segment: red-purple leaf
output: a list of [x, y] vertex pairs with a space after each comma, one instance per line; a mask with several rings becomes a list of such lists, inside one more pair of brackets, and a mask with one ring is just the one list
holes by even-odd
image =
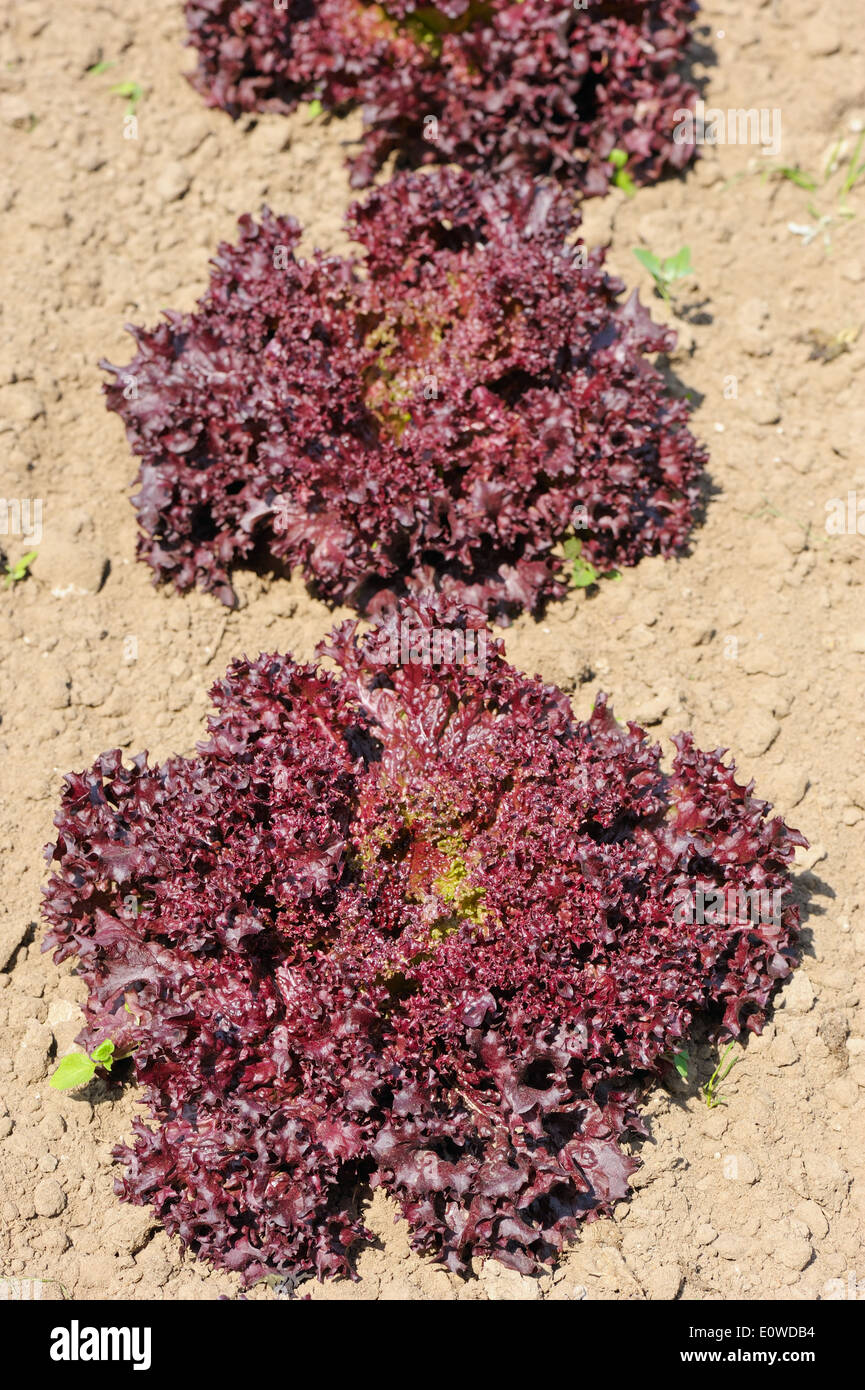
[[451, 169], [398, 177], [351, 211], [348, 228], [364, 252], [358, 261], [294, 259], [298, 227], [286, 218], [242, 219], [239, 244], [219, 247], [209, 289], [193, 314], [172, 316], [154, 330], [134, 329], [139, 355], [105, 388], [109, 407], [122, 417], [139, 467], [139, 555], [180, 591], [198, 585], [233, 603], [230, 569], [256, 555], [299, 569], [320, 596], [374, 613], [404, 594], [435, 587], [501, 621], [566, 593], [567, 578], [556, 544], [578, 532], [582, 560], [600, 571], [683, 550], [692, 526], [704, 453], [687, 429], [688, 405], [671, 397], [647, 354], [671, 350], [676, 335], [653, 322], [634, 295], [620, 303], [621, 282], [604, 273], [600, 250], [583, 256], [571, 240], [580, 218], [556, 188], [515, 178], [488, 182]]
[[[697, 1016], [707, 1016], [717, 1036], [759, 1029], [774, 989], [792, 968], [797, 911], [790, 901], [790, 860], [802, 837], [769, 813], [721, 760], [681, 734], [670, 771], [639, 728], [618, 726], [601, 695], [589, 721], [577, 722], [563, 693], [511, 668], [490, 638], [484, 673], [454, 658], [435, 665], [384, 660], [380, 640], [344, 623], [326, 647], [336, 669], [307, 668], [276, 654], [236, 662], [212, 691], [217, 710], [198, 756], [151, 767], [143, 756], [126, 767], [116, 751], [65, 783], [45, 907], [47, 942], [60, 959], [74, 955], [89, 992], [80, 1042], [88, 1050], [108, 1035], [131, 1059], [150, 1117], [116, 1153], [126, 1169], [116, 1188], [129, 1201], [151, 1204], [165, 1227], [200, 1255], [250, 1281], [264, 1275], [352, 1274], [352, 1249], [367, 1237], [357, 1202], [366, 1184], [383, 1185], [401, 1205], [416, 1247], [464, 1273], [473, 1257], [493, 1256], [524, 1272], [550, 1262], [581, 1225], [624, 1197], [637, 1162], [621, 1146], [628, 1133], [646, 1133], [637, 1106], [646, 1077], [660, 1074]], [[683, 896], [712, 890], [775, 894], [774, 918], [758, 924], [678, 913]], [[480, 627], [481, 615], [423, 598], [400, 611], [416, 632]], [[127, 848], [119, 880], [117, 844]]]

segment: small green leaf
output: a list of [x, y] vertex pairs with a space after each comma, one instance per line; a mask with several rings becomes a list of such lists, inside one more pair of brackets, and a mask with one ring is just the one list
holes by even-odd
[[628, 156], [626, 151], [616, 148], [611, 151], [608, 158], [615, 171], [613, 178], [614, 185], [620, 188], [629, 198], [636, 195], [636, 186], [633, 180], [626, 170]]
[[580, 588], [587, 587], [592, 584], [597, 582], [598, 577], [598, 572], [592, 564], [579, 558], [574, 561], [572, 577], [572, 581], [576, 588]]
[[842, 203], [846, 195], [852, 189], [865, 170], [865, 163], [858, 163], [865, 139], [865, 132], [861, 132], [848, 167], [848, 171], [841, 192], [840, 196]]
[[823, 174], [823, 182], [826, 183], [830, 177], [837, 169], [837, 161], [843, 145], [843, 137], [837, 140], [825, 166]]
[[815, 178], [798, 168], [798, 166], [781, 166], [776, 171], [780, 176], [800, 187], [809, 191], [814, 191], [817, 187], [817, 182]]
[[95, 1073], [96, 1067], [93, 1061], [83, 1053], [72, 1053], [63, 1058], [52, 1076], [49, 1083], [52, 1088], [63, 1090], [76, 1088], [86, 1084], [91, 1081]]
[[671, 280], [681, 278], [692, 273], [690, 247], [684, 245], [675, 256], [667, 258], [664, 263], [664, 274], [666, 279]]
[[662, 261], [653, 253], [642, 248], [634, 248], [634, 255], [653, 277], [657, 291], [661, 294], [665, 301], [670, 302], [670, 285], [677, 280], [693, 274], [690, 247], [684, 246], [674, 255], [666, 258]]
[[686, 1048], [674, 1053], [672, 1058], [675, 1069], [682, 1080], [687, 1081], [689, 1068], [689, 1057]]
[[581, 553], [582, 543], [580, 539], [571, 535], [565, 539], [563, 543], [563, 551], [565, 558], [573, 561], [577, 559]]
[[634, 248], [634, 255], [643, 266], [654, 276], [659, 278], [662, 274], [662, 266], [659, 258], [650, 251], [644, 248]]
[[323, 106], [320, 100], [314, 99], [307, 104], [306, 110], [310, 119], [314, 119], [321, 115], [323, 110]]
[[720, 1083], [726, 1079], [733, 1067], [743, 1059], [734, 1057], [728, 1061], [729, 1055], [736, 1043], [730, 1043], [725, 1050], [709, 1080], [701, 1089], [701, 1093], [708, 1108], [712, 1109], [726, 1104], [724, 1097], [718, 1090]]
[[127, 114], [134, 115], [138, 105], [144, 96], [143, 87], [136, 81], [130, 80], [116, 84], [109, 89], [110, 93], [122, 96], [128, 99]]
[[35, 550], [27, 553], [23, 556], [12, 566], [8, 569], [5, 581], [5, 587], [8, 587], [23, 580], [28, 574], [30, 566], [37, 557], [38, 552]]
[[114, 1060], [115, 1045], [113, 1041], [109, 1040], [105, 1040], [91, 1053], [91, 1057], [94, 1062], [104, 1065], [109, 1071]]
[[92, 75], [98, 75], [106, 71], [115, 65], [113, 60], [102, 60], [86, 69], [87, 74]]
[[565, 558], [572, 562], [572, 570], [571, 583], [578, 588], [587, 587], [598, 580], [598, 572], [593, 565], [581, 558], [582, 541], [579, 537], [570, 536], [563, 541], [563, 550]]

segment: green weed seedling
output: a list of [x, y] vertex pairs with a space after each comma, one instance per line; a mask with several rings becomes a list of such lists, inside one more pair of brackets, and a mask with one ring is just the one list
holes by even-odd
[[121, 96], [127, 99], [126, 116], [132, 116], [136, 114], [138, 106], [144, 95], [143, 88], [137, 81], [131, 80], [116, 84], [109, 89], [110, 93]]
[[847, 196], [851, 191], [865, 172], [865, 161], [859, 162], [865, 140], [865, 132], [861, 132], [848, 167], [846, 175], [839, 194], [839, 213], [846, 218], [854, 217], [855, 213], [847, 206]]
[[598, 571], [596, 567], [582, 557], [582, 542], [578, 537], [570, 536], [563, 541], [563, 553], [566, 560], [571, 562], [570, 584], [576, 588], [585, 588], [598, 582], [601, 578], [611, 580], [622, 580], [621, 572], [615, 569], [605, 572]]
[[733, 1068], [742, 1058], [733, 1058], [724, 1066], [727, 1059], [735, 1044], [730, 1042], [720, 1059], [708, 1082], [701, 1089], [701, 1093], [709, 1109], [715, 1108], [726, 1103], [724, 1097], [719, 1089], [720, 1085], [729, 1075]]
[[[859, 135], [844, 171], [842, 182], [835, 195], [834, 211], [822, 210], [816, 198], [809, 199], [806, 207], [813, 223], [788, 222], [788, 231], [801, 238], [803, 246], [808, 246], [821, 235], [826, 248], [831, 250], [832, 240], [830, 229], [839, 221], [853, 219], [858, 215], [848, 204], [848, 197], [865, 174], [865, 161], [862, 157], [865, 134], [864, 130]], [[821, 181], [796, 166], [782, 166], [766, 172], [777, 178], [783, 178], [812, 193], [819, 192], [825, 202], [826, 195], [822, 191], [843, 167], [845, 140], [842, 136], [836, 142], [824, 168]]]
[[608, 158], [615, 171], [612, 181], [615, 186], [619, 188], [630, 198], [636, 195], [636, 185], [626, 169], [628, 158], [626, 151], [614, 147], [610, 152]]
[[13, 565], [7, 568], [3, 587], [9, 588], [25, 579], [29, 572], [29, 568], [37, 557], [38, 552], [34, 550], [25, 554]]
[[770, 177], [788, 181], [808, 191], [815, 191], [818, 186], [816, 178], [797, 166], [782, 165], [764, 171], [762, 178], [763, 183]]
[[598, 581], [599, 573], [591, 563], [582, 558], [582, 542], [579, 538], [570, 536], [563, 543], [564, 558], [572, 563], [571, 582], [575, 588], [584, 588]]
[[661, 296], [667, 303], [671, 303], [670, 287], [678, 280], [690, 277], [694, 274], [691, 262], [691, 254], [689, 246], [684, 246], [673, 256], [662, 259], [644, 248], [634, 248], [634, 255], [653, 277], [656, 289]]
[[87, 1084], [92, 1080], [99, 1066], [110, 1074], [113, 1065], [124, 1058], [128, 1053], [115, 1055], [115, 1043], [110, 1040], [105, 1040], [97, 1046], [89, 1056], [84, 1053], [72, 1053], [63, 1058], [50, 1079], [50, 1087], [60, 1090], [74, 1089]]

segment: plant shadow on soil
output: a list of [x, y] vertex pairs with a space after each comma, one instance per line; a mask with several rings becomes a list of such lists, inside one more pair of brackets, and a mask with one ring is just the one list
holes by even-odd
[[96, 1076], [86, 1084], [66, 1093], [71, 1100], [78, 1102], [85, 1102], [94, 1108], [105, 1103], [114, 1104], [119, 1100], [127, 1088], [138, 1091], [132, 1075], [132, 1060], [128, 1057], [120, 1060], [113, 1065], [111, 1073], [108, 1078]]
[[12, 950], [6, 961], [2, 966], [2, 972], [11, 975], [17, 965], [19, 957], [24, 952], [34, 943], [39, 926], [36, 921], [31, 920], [27, 925], [17, 943]]
[[705, 97], [714, 76], [708, 72], [696, 73], [697, 64], [706, 69], [714, 68], [718, 61], [718, 53], [711, 43], [712, 28], [711, 24], [703, 23], [694, 26], [690, 43], [685, 50], [682, 61], [678, 66], [678, 73], [696, 88], [699, 96]]
[[[692, 325], [707, 326], [714, 322], [714, 317], [705, 307], [713, 301], [709, 297], [680, 305], [677, 311], [679, 318]], [[691, 398], [696, 400], [697, 392], [690, 392]]]

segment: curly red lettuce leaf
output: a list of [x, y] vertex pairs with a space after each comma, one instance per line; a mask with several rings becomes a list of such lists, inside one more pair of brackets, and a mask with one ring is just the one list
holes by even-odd
[[681, 73], [697, 8], [693, 0], [635, 0], [624, 5], [592, 0], [579, 7], [557, 0], [446, 0], [433, 6], [398, 0], [375, 5], [359, 0], [295, 0], [279, 9], [269, 0], [187, 0], [188, 39], [199, 60], [190, 80], [207, 102], [236, 116], [249, 111], [293, 111], [299, 102], [315, 100], [334, 112], [361, 105], [364, 119], [363, 150], [352, 162], [353, 183], [366, 185], [393, 153], [403, 165], [456, 162], [466, 169], [554, 176], [586, 195], [604, 194], [616, 172], [609, 155], [615, 150], [625, 155], [630, 180], [645, 184], [686, 166], [695, 153], [693, 144], [677, 142], [674, 133], [683, 111], [693, 109], [697, 91]]
[[559, 190], [518, 179], [485, 182], [452, 169], [399, 177], [350, 211], [348, 229], [364, 250], [358, 262], [294, 257], [300, 229], [288, 218], [242, 219], [239, 244], [219, 247], [208, 291], [193, 314], [171, 314], [156, 330], [133, 329], [139, 353], [106, 387], [108, 406], [122, 417], [132, 449], [140, 458], [138, 555], [180, 591], [198, 585], [232, 604], [231, 567], [255, 558], [299, 569], [319, 596], [373, 613], [408, 593], [434, 586], [505, 624], [520, 609], [536, 611], [568, 590], [558, 542], [578, 533], [584, 559], [600, 571], [683, 550], [694, 520], [704, 453], [687, 428], [688, 405], [670, 394], [647, 354], [671, 350], [676, 335], [652, 321], [635, 296], [621, 303], [622, 283], [603, 270], [603, 255], [572, 241], [580, 220]]
[[[637, 725], [619, 726], [601, 695], [589, 720], [577, 722], [563, 693], [510, 667], [477, 613], [423, 597], [362, 638], [347, 622], [321, 648], [329, 667], [304, 667], [279, 654], [236, 662], [212, 692], [217, 709], [196, 756], [151, 767], [143, 754], [126, 766], [116, 750], [66, 781], [46, 894], [47, 950], [73, 958], [89, 990], [80, 1042], [89, 1049], [108, 1038], [131, 1058], [149, 1116], [116, 1155], [126, 1169], [116, 1188], [126, 1200], [148, 1204], [185, 1246], [244, 1277], [353, 1274], [352, 1252], [367, 1238], [358, 1201], [368, 1184], [383, 1186], [402, 1206], [415, 1246], [459, 1273], [490, 1256], [526, 1273], [548, 1265], [579, 1228], [625, 1197], [636, 1162], [624, 1141], [643, 1130], [640, 1093], [701, 1017], [719, 1038], [759, 1030], [776, 985], [792, 970], [798, 915], [791, 901], [790, 864], [799, 836], [736, 780], [720, 751], [702, 752], [680, 734], [670, 771]], [[682, 913], [679, 906], [703, 891], [771, 896], [776, 908], [763, 918]]]

